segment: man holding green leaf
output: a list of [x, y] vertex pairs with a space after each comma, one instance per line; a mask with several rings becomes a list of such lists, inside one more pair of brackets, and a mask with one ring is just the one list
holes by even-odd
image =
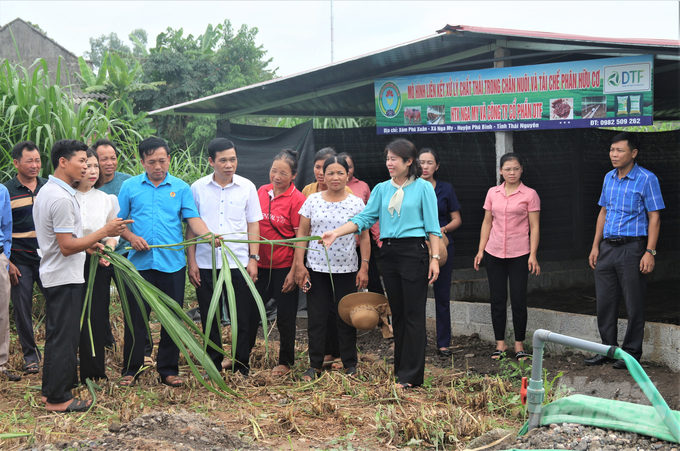
[[[234, 145], [230, 140], [223, 138], [216, 138], [208, 145], [209, 163], [214, 169], [214, 173], [197, 180], [191, 187], [192, 193], [201, 217], [214, 234], [227, 235], [223, 238], [241, 240], [259, 240], [259, 221], [263, 218], [255, 185], [250, 181], [235, 174], [238, 162]], [[258, 327], [258, 311], [254, 298], [240, 269], [234, 258], [245, 268], [248, 276], [253, 282], [257, 281], [259, 253], [259, 243], [230, 243], [229, 248], [233, 254], [228, 256], [231, 281], [234, 291], [235, 316], [231, 308], [232, 327], [237, 326], [237, 337], [232, 370], [247, 375], [249, 371], [249, 356], [253, 344], [250, 338], [250, 331]], [[187, 254], [189, 279], [195, 287], [204, 333], [207, 324], [210, 305], [214, 290], [212, 275], [212, 249], [208, 243], [188, 247]], [[221, 335], [218, 306], [216, 315], [211, 323], [209, 338], [213, 343], [221, 345]], [[218, 369], [221, 368], [222, 354], [208, 347], [208, 353]], [[215, 260], [218, 271], [222, 269], [221, 250], [215, 249]], [[192, 230], [187, 229], [187, 240], [195, 236]]]
[[[196, 237], [210, 233], [198, 212], [188, 184], [169, 174], [170, 155], [167, 141], [151, 136], [139, 144], [140, 160], [146, 172], [124, 182], [119, 193], [120, 218], [131, 218], [136, 222], [121, 236], [132, 244], [127, 258], [137, 269], [143, 278], [183, 306], [186, 265], [184, 253], [176, 250], [149, 246], [172, 244], [182, 242], [182, 220], [186, 222]], [[119, 384], [131, 387], [144, 365], [144, 352], [147, 329], [142, 311], [130, 287], [126, 287], [132, 330], [125, 321], [123, 378]], [[166, 330], [161, 327], [161, 336], [157, 354], [157, 369], [162, 383], [172, 387], [180, 387], [185, 383], [178, 375], [179, 350]], [[147, 319], [151, 309], [147, 302], [143, 301]]]
[[42, 254], [40, 265], [40, 275], [46, 298], [45, 342], [43, 372], [42, 395], [48, 411], [63, 412], [78, 412], [87, 410], [91, 402], [74, 399], [70, 389], [77, 383], [77, 368], [76, 359], [80, 335], [80, 326], [79, 322], [86, 290], [84, 275], [85, 251], [91, 252], [104, 247], [100, 241], [106, 237], [119, 236], [132, 221], [115, 218], [108, 222], [103, 228], [83, 237], [80, 209], [72, 184], [84, 177], [87, 170], [87, 145], [77, 140], [60, 140], [55, 143], [51, 151], [51, 157], [54, 173], [38, 194], [34, 202], [33, 215], [38, 243]]

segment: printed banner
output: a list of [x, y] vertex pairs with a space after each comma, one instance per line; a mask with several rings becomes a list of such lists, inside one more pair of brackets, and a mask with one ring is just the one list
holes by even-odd
[[653, 55], [640, 56], [469, 71], [375, 79], [376, 124], [378, 134], [444, 133], [551, 129], [651, 125], [653, 121]]

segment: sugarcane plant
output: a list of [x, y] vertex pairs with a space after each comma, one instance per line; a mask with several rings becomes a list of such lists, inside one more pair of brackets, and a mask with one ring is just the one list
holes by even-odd
[[[125, 287], [129, 288], [141, 312], [149, 337], [151, 336], [144, 301], [148, 304], [155, 313], [160, 323], [184, 356], [197, 380], [212, 392], [223, 396], [227, 393], [238, 396], [238, 394], [227, 385], [207, 353], [208, 346], [227, 356], [220, 344], [213, 343], [209, 338], [212, 324], [217, 317], [224, 287], [230, 312], [232, 343], [237, 343], [238, 333], [235, 294], [229, 268], [228, 255], [232, 258], [246, 281], [252, 293], [259, 311], [264, 331], [266, 353], [268, 352], [267, 323], [265, 305], [246, 270], [226, 243], [256, 243], [272, 245], [271, 252], [273, 257], [273, 246], [300, 247], [295, 243], [304, 243], [314, 240], [320, 240], [319, 236], [297, 238], [282, 240], [255, 240], [227, 239], [224, 235], [206, 234], [180, 243], [161, 245], [149, 245], [150, 248], [166, 249], [181, 252], [188, 246], [205, 243], [211, 245], [212, 251], [213, 294], [208, 312], [200, 312], [206, 315], [206, 329], [205, 334], [173, 299], [143, 278], [129, 260], [114, 252], [112, 248], [106, 247], [95, 252], [91, 260], [86, 295], [80, 322], [81, 327], [87, 327], [88, 332], [92, 335], [90, 316], [94, 278], [100, 258], [108, 262], [113, 266], [122, 308], [127, 325], [132, 329], [130, 314], [130, 304]], [[207, 383], [190, 356], [195, 357], [217, 388]], [[216, 242], [222, 244], [219, 249], [223, 269], [217, 275]], [[232, 359], [235, 359], [235, 345], [232, 345]], [[92, 344], [93, 356], [95, 351]]]

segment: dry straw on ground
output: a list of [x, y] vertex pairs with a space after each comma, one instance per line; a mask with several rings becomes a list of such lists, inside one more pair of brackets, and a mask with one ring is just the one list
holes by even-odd
[[[273, 378], [269, 371], [277, 364], [278, 340], [269, 340], [269, 352], [265, 353], [263, 341], [259, 340], [251, 356], [252, 372], [249, 378], [227, 372], [223, 374], [225, 383], [240, 395], [223, 397], [210, 392], [192, 375], [182, 358], [181, 371], [186, 381], [185, 388], [173, 389], [160, 384], [154, 368], [146, 370], [134, 388], [121, 388], [116, 382], [122, 366], [122, 353], [119, 349], [107, 355], [109, 381], [98, 381], [95, 407], [87, 414], [61, 415], [46, 412], [40, 401], [40, 375], [25, 377], [20, 383], [0, 382], [0, 431], [33, 433], [31, 437], [6, 440], [1, 445], [6, 449], [19, 449], [29, 443], [51, 443], [101, 437], [112, 423], [126, 423], [152, 411], [177, 412], [183, 409], [205, 415], [233, 435], [266, 447], [293, 449], [346, 449], [350, 442], [355, 449], [381, 449], [408, 444], [462, 450], [469, 440], [499, 426], [518, 426], [522, 420], [522, 413], [516, 402], [517, 395], [509, 382], [497, 377], [484, 377], [456, 368], [428, 368], [428, 377], [423, 387], [405, 391], [395, 389], [391, 368], [384, 355], [360, 354], [358, 377], [348, 377], [340, 370], [325, 371], [320, 378], [311, 382], [303, 382], [300, 376], [307, 367], [306, 331], [299, 329], [296, 352], [298, 364], [288, 376]], [[22, 360], [19, 344], [13, 340], [10, 367], [21, 368]], [[120, 314], [111, 319], [118, 344], [122, 342], [122, 318]], [[228, 325], [223, 330], [225, 350], [230, 350], [231, 333]], [[86, 386], [76, 389], [76, 396], [88, 399], [92, 397]], [[158, 342], [159, 324], [152, 324], [153, 341]], [[378, 329], [370, 333], [381, 334]]]

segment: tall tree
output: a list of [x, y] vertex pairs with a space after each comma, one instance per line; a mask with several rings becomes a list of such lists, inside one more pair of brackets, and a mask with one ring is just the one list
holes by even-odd
[[102, 35], [98, 38], [91, 38], [89, 39], [91, 50], [88, 52], [84, 52], [84, 57], [91, 60], [94, 66], [97, 70], [101, 67], [104, 56], [107, 53], [114, 53], [131, 54], [131, 50], [118, 36], [116, 32], [112, 32], [108, 35]]
[[[272, 60], [266, 58], [266, 51], [255, 43], [258, 28], [249, 28], [244, 24], [236, 33], [228, 19], [216, 26], [208, 25], [204, 33], [196, 37], [190, 34], [185, 35], [182, 28], [176, 30], [171, 28], [157, 36], [155, 47], [149, 49], [149, 55], [141, 60], [147, 82], [165, 81], [167, 85], [159, 86], [159, 91], [144, 91], [131, 94], [139, 108], [149, 111], [198, 98], [264, 81], [274, 78], [276, 69], [267, 68]], [[161, 117], [154, 120], [158, 132], [166, 138], [179, 144], [183, 141], [194, 143], [198, 140], [199, 147], [209, 134], [204, 130], [214, 118], [198, 121], [205, 126], [200, 127], [192, 126], [187, 129], [187, 124], [193, 120], [185, 117]]]
[[147, 32], [143, 29], [135, 29], [129, 36], [130, 40], [133, 44], [132, 50], [133, 56], [137, 57], [147, 56], [148, 52], [146, 48], [148, 37]]

